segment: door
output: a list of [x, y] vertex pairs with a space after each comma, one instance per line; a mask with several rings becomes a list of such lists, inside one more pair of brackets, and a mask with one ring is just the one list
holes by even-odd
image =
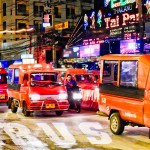
[[147, 80], [145, 93], [144, 102], [144, 124], [149, 127], [150, 127], [150, 70], [149, 72], [148, 79]]

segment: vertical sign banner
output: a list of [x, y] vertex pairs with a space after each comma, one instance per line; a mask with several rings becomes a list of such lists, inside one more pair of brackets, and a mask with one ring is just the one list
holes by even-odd
[[52, 21], [53, 23], [52, 18], [52, 14], [43, 14], [43, 27], [48, 27], [52, 26]]

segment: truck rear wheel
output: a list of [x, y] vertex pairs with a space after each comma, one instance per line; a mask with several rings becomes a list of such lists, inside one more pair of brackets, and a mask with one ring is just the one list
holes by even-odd
[[23, 111], [24, 116], [30, 116], [30, 111], [27, 110], [27, 106], [25, 102], [23, 104], [23, 108], [22, 113]]
[[110, 117], [110, 129], [112, 133], [118, 135], [122, 134], [124, 130], [124, 126], [125, 126], [122, 119], [121, 118], [118, 112], [113, 113]]
[[56, 111], [56, 115], [59, 116], [61, 116], [63, 113], [63, 111]]
[[16, 107], [15, 102], [16, 101], [11, 101], [10, 108], [11, 106], [11, 111], [14, 113], [16, 113], [18, 109], [18, 107]]

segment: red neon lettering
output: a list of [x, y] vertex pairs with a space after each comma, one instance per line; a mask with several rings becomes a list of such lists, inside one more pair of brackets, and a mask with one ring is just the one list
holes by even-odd
[[126, 21], [130, 20], [129, 19], [129, 14], [128, 13], [124, 13], [123, 15], [122, 13], [123, 18], [123, 22], [122, 25], [126, 25]]
[[109, 27], [110, 18], [111, 17], [107, 18], [104, 19], [106, 23], [106, 29], [110, 28]]

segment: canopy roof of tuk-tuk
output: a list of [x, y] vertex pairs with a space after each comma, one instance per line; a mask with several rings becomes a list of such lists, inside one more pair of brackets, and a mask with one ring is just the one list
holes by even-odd
[[150, 65], [150, 54], [110, 54], [106, 55], [102, 56], [101, 55], [100, 60], [115, 60], [113, 61], [118, 60], [137, 60], [144, 63], [145, 64]]
[[67, 69], [66, 73], [69, 74], [87, 74], [88, 72], [84, 69], [72, 68], [68, 68], [70, 69]]
[[41, 70], [46, 69], [51, 69], [52, 71], [52, 66], [53, 65], [44, 63], [42, 64], [13, 64], [8, 67], [11, 68], [17, 68], [25, 70], [32, 70], [43, 69]]

